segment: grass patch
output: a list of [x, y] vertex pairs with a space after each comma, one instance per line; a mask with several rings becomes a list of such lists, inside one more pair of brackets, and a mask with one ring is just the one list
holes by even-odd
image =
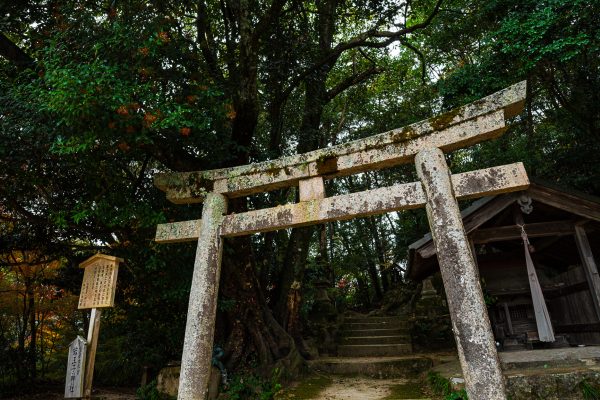
[[415, 382], [413, 383], [407, 383], [403, 384], [395, 385], [390, 388], [391, 394], [387, 396], [384, 400], [391, 400], [410, 399], [419, 398], [423, 397], [423, 393], [422, 388], [420, 383]]
[[582, 393], [585, 400], [600, 400], [600, 388], [596, 385], [590, 383], [584, 379], [578, 385]]
[[304, 400], [315, 399], [320, 392], [332, 383], [332, 379], [327, 376], [315, 375], [301, 381], [297, 386], [284, 390], [276, 396], [276, 399], [282, 400], [285, 399]]

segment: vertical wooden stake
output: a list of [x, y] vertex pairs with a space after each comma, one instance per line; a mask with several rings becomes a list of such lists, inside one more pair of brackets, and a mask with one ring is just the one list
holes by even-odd
[[91, 312], [87, 340], [88, 351], [86, 367], [84, 379], [84, 398], [87, 399], [91, 398], [93, 376], [96, 352], [98, 340], [100, 324], [101, 309], [93, 308]]
[[575, 237], [577, 246], [580, 256], [588, 281], [591, 295], [592, 295], [594, 306], [599, 317], [600, 317], [600, 278], [596, 262], [593, 255], [586, 232], [583, 226], [575, 225]]
[[442, 150], [435, 148], [421, 150], [416, 157], [417, 172], [422, 183], [427, 200], [426, 209], [446, 293], [458, 352], [469, 400], [506, 400], [505, 382], [500, 367], [490, 323], [476, 269], [475, 260], [465, 233], [459, 208], [454, 194], [449, 171]]
[[220, 228], [227, 209], [227, 200], [223, 195], [209, 192], [203, 205], [201, 230], [200, 229], [191, 287], [184, 342], [178, 393], [178, 400], [205, 400], [207, 393], [210, 376], [216, 311], [221, 265], [222, 247], [223, 241], [220, 235]]

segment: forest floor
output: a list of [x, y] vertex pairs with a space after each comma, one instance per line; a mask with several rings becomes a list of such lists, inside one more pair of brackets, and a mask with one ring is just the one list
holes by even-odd
[[[64, 400], [64, 386], [50, 385], [48, 387], [40, 388], [42, 387], [36, 388], [35, 393], [28, 393], [6, 397], [6, 398], [0, 395], [0, 399], [13, 400]], [[92, 399], [95, 400], [136, 400], [136, 388], [118, 388], [94, 388]]]

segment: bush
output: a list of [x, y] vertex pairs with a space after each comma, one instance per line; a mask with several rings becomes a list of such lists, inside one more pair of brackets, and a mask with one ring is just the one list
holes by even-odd
[[157, 388], [157, 381], [153, 380], [148, 384], [137, 389], [136, 393], [138, 400], [175, 400], [175, 397], [159, 392]]
[[226, 391], [224, 392], [229, 400], [255, 399], [264, 400], [269, 400], [273, 399], [275, 394], [281, 390], [281, 384], [278, 382], [280, 373], [279, 369], [274, 369], [271, 379], [263, 379], [253, 374], [239, 375], [234, 375], [230, 381]]

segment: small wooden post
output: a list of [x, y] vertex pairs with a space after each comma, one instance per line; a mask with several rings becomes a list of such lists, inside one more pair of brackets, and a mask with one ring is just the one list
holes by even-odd
[[220, 228], [227, 209], [227, 200], [223, 195], [209, 192], [204, 203], [202, 214], [202, 222], [199, 234], [190, 294], [183, 350], [178, 395], [178, 400], [204, 400], [207, 394], [210, 377], [217, 301], [220, 276], [222, 249], [223, 240], [220, 235]]
[[460, 361], [468, 395], [470, 400], [506, 400], [505, 384], [497, 354], [494, 340], [472, 252], [465, 233], [460, 212], [451, 182], [450, 173], [442, 151], [436, 148], [430, 148], [420, 151], [416, 157], [417, 172], [427, 199], [426, 210], [437, 253], [447, 298]]
[[596, 262], [593, 255], [584, 226], [579, 225], [575, 225], [575, 237], [577, 246], [580, 256], [588, 281], [591, 295], [592, 295], [594, 306], [600, 319], [600, 278]]
[[99, 334], [101, 313], [101, 309], [93, 308], [91, 314], [87, 337], [88, 351], [86, 369], [84, 383], [84, 398], [87, 399], [91, 398], [92, 386], [94, 369], [96, 352]]

